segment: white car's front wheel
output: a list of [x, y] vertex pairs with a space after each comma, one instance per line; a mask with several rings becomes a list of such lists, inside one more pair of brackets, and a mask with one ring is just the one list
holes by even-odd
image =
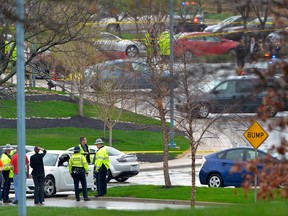
[[47, 176], [44, 181], [44, 196], [47, 197], [52, 197], [56, 192], [55, 181], [53, 177], [49, 176]]

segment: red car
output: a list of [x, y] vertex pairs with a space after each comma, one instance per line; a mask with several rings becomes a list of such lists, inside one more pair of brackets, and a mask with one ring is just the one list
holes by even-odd
[[191, 33], [183, 34], [174, 41], [174, 54], [176, 58], [182, 57], [185, 55], [186, 59], [189, 59], [194, 57], [195, 56], [213, 55], [234, 53], [236, 47], [239, 43], [234, 41], [225, 39], [225, 38], [218, 35], [212, 34], [208, 32], [195, 32]]

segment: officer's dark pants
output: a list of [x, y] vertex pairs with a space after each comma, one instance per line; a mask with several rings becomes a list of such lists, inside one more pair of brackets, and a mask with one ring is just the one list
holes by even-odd
[[44, 183], [45, 175], [36, 175], [38, 176], [33, 176], [33, 180], [35, 188], [34, 189], [34, 203], [36, 204], [45, 202], [44, 201]]
[[4, 179], [3, 189], [2, 193], [3, 199], [4, 202], [9, 200], [10, 186], [11, 186], [12, 178], [9, 178], [9, 172], [11, 171], [2, 171], [2, 172]]
[[96, 173], [96, 183], [98, 194], [98, 196], [102, 196], [106, 194], [107, 192], [107, 184], [106, 180], [107, 174], [107, 169], [103, 164], [102, 166], [99, 171], [99, 172]]
[[74, 185], [75, 195], [76, 200], [80, 200], [80, 193], [79, 186], [79, 182], [81, 182], [83, 194], [84, 199], [88, 198], [87, 191], [87, 185], [85, 173], [85, 170], [80, 170], [76, 172], [77, 173], [72, 172], [72, 176], [74, 181]]

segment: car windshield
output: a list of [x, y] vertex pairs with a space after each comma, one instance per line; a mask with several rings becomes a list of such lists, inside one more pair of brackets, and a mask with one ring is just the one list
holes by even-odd
[[235, 22], [233, 21], [237, 18], [233, 17], [230, 17], [220, 22], [219, 25], [226, 25], [228, 23]]
[[209, 82], [205, 83], [204, 83], [203, 87], [200, 88], [200, 89], [203, 93], [207, 93], [209, 92], [222, 81], [218, 79], [215, 79]]

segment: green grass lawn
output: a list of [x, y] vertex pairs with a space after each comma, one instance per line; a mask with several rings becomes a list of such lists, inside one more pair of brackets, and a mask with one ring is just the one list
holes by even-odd
[[[94, 145], [95, 139], [100, 137], [103, 138], [103, 131], [86, 128], [74, 128], [60, 127], [58, 128], [28, 129], [26, 131], [26, 145], [39, 145], [47, 149], [54, 149], [65, 150], [71, 147], [79, 144], [79, 137], [86, 136], [88, 140], [88, 145]], [[163, 151], [162, 140], [162, 136], [161, 132], [138, 131], [136, 130], [125, 131], [119, 130], [113, 130], [113, 147], [114, 147], [122, 151]], [[0, 129], [1, 139], [1, 145], [8, 143], [13, 144], [17, 144], [17, 133], [16, 129]], [[175, 135], [175, 143], [181, 148], [177, 151], [180, 153], [190, 148], [188, 141], [185, 137]], [[108, 135], [108, 130], [107, 133], [106, 138]]]
[[[25, 101], [25, 113], [26, 117], [37, 117], [60, 118], [64, 118], [71, 117], [79, 115], [78, 110], [78, 103], [59, 101], [43, 101], [39, 102], [31, 101]], [[154, 125], [160, 125], [160, 121], [153, 118], [131, 112], [125, 111], [120, 114], [119, 121], [145, 124]], [[0, 100], [0, 117], [5, 118], [17, 118], [16, 102], [15, 100]], [[94, 106], [88, 103], [85, 103], [84, 108], [84, 115], [87, 117], [93, 117], [97, 118], [98, 116], [97, 109], [94, 108]], [[114, 114], [118, 117], [118, 112]]]
[[[157, 199], [180, 200], [191, 200], [191, 186], [173, 186], [169, 188], [161, 186], [147, 185], [135, 185], [131, 186], [125, 187], [122, 186], [109, 188], [106, 196], [113, 197], [129, 197], [144, 198]], [[196, 187], [196, 201], [205, 202], [217, 202], [221, 203], [242, 204], [250, 204], [254, 203], [254, 188], [246, 192], [241, 188], [218, 188], [200, 187]], [[278, 193], [284, 189], [275, 189], [275, 197], [270, 200], [257, 200], [257, 202], [278, 201], [283, 201], [283, 198]], [[90, 192], [90, 196], [94, 193]]]

